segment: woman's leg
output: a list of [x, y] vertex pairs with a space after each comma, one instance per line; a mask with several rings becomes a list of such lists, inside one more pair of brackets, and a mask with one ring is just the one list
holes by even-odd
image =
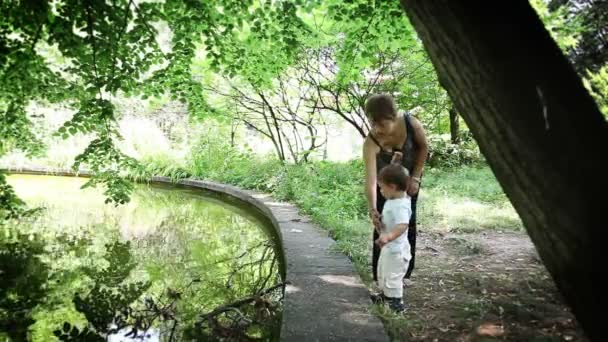
[[411, 198], [411, 207], [412, 213], [408, 230], [408, 240], [410, 245], [411, 251], [411, 257], [405, 277], [407, 279], [409, 279], [414, 268], [415, 261], [416, 243], [417, 230], [416, 229], [416, 208], [417, 204], [418, 194], [417, 194]]
[[375, 239], [376, 241], [379, 237], [379, 236], [378, 232], [374, 229], [372, 243], [373, 247], [372, 260], [373, 280], [378, 282], [378, 262], [380, 254], [380, 249], [375, 243]]
[[[372, 255], [372, 264], [373, 280], [376, 281], [378, 280], [378, 261], [380, 254], [380, 248], [375, 244], [375, 240], [379, 238], [378, 232], [374, 228], [372, 243], [373, 248]], [[377, 190], [377, 203], [376, 208], [380, 214], [382, 212], [385, 201], [385, 198], [381, 194], [379, 190]]]

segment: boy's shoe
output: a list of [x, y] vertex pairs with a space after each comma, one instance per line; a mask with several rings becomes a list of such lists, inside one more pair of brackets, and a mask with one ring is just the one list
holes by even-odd
[[390, 298], [386, 297], [385, 301], [389, 303], [389, 308], [393, 311], [397, 313], [401, 313], [405, 311], [407, 309], [407, 305], [405, 304], [401, 298]]
[[385, 302], [386, 298], [384, 295], [385, 294], [379, 293], [381, 294], [372, 294], [371, 293], [370, 298], [373, 304], [381, 304]]
[[383, 293], [380, 293], [376, 294], [371, 294], [370, 297], [372, 303], [377, 304], [381, 304], [387, 301], [388, 297], [386, 297]]

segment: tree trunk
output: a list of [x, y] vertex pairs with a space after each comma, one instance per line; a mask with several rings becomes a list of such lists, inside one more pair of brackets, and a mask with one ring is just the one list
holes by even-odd
[[606, 340], [608, 330], [601, 328], [599, 319], [592, 311], [604, 312], [599, 304], [599, 292], [594, 297], [592, 282], [604, 268], [601, 264], [593, 268], [592, 241], [598, 238], [595, 233], [605, 222], [607, 183], [601, 159], [605, 159], [608, 142], [608, 126], [590, 95], [527, 1], [500, 1], [490, 4], [478, 2], [401, 0], [402, 5], [422, 40], [438, 73], [441, 84], [445, 87], [459, 112], [471, 130], [495, 175], [520, 216], [545, 265], [588, 336], [594, 340]]
[[451, 142], [454, 144], [458, 144], [460, 140], [459, 137], [459, 119], [458, 114], [453, 104], [449, 111], [450, 124]]
[[231, 128], [230, 141], [230, 145], [233, 149], [235, 146], [235, 141], [236, 127], [235, 120], [231, 120]]

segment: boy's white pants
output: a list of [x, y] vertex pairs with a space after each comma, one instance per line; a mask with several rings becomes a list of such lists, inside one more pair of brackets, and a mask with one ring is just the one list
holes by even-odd
[[403, 294], [403, 279], [407, 270], [409, 262], [409, 258], [404, 251], [394, 251], [388, 248], [382, 248], [380, 254], [378, 264], [378, 284], [384, 295], [393, 298], [402, 298]]

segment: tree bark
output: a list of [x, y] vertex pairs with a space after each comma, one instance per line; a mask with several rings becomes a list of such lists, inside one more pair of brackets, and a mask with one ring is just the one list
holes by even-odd
[[459, 119], [458, 114], [453, 104], [449, 111], [450, 125], [451, 141], [453, 144], [457, 144], [460, 142], [459, 135]]
[[523, 0], [498, 1], [491, 3], [439, 0], [431, 1], [401, 0], [402, 5], [423, 42], [438, 73], [441, 84], [445, 87], [459, 112], [472, 132], [495, 175], [520, 216], [545, 265], [588, 336], [593, 340], [606, 341], [608, 329], [601, 329], [599, 318], [592, 311], [600, 312], [599, 292], [594, 295], [592, 282], [605, 268], [601, 264], [593, 268], [592, 245], [597, 230], [605, 223], [607, 183], [600, 160], [605, 158], [608, 145], [608, 127], [596, 104], [527, 1]]

